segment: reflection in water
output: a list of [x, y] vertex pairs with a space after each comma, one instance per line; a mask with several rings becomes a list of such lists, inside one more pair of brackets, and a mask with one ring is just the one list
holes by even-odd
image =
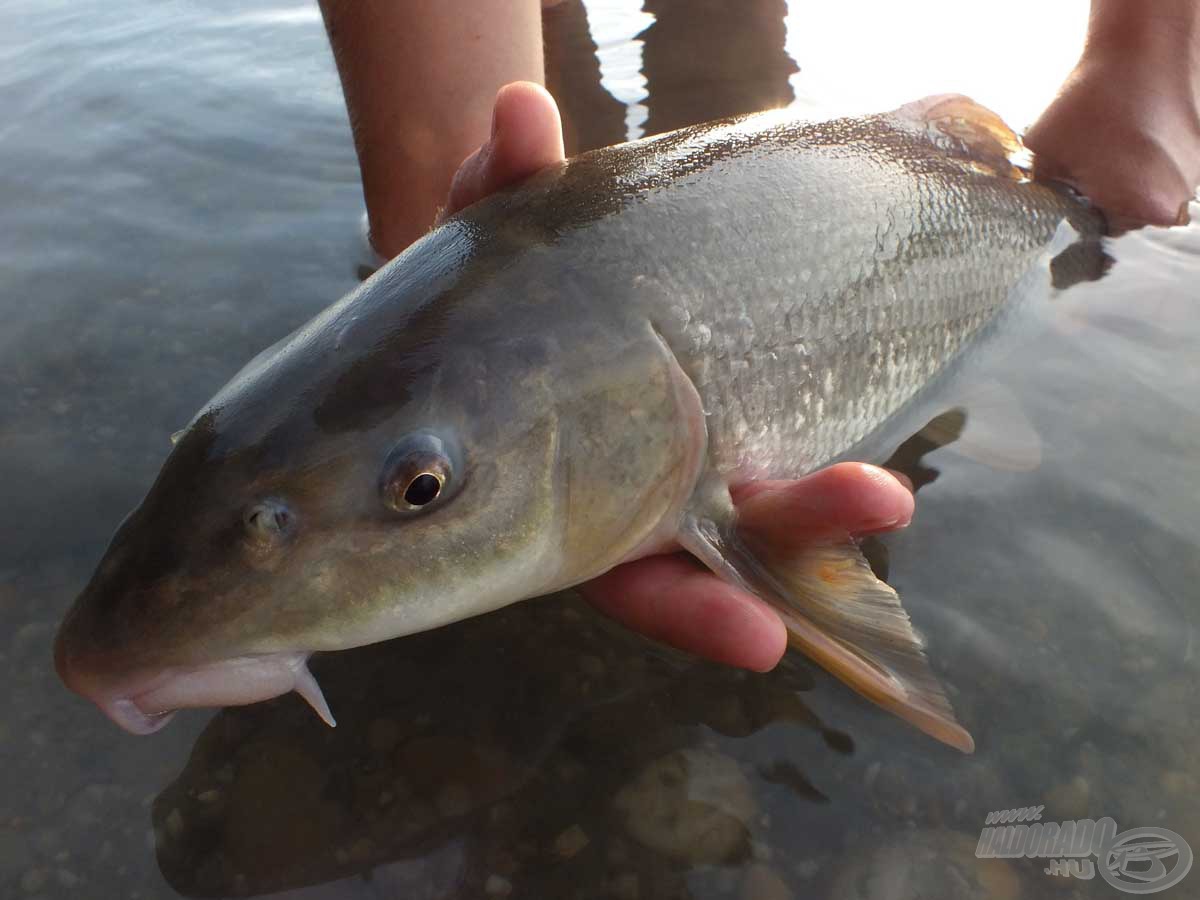
[[620, 142], [625, 139], [625, 109], [622, 103], [602, 87], [600, 65], [594, 41], [588, 29], [587, 13], [582, 0], [565, 0], [543, 13], [545, 43], [547, 88], [557, 99], [563, 119], [565, 147], [568, 155]]
[[644, 71], [649, 82], [649, 114], [644, 133], [655, 134], [703, 121], [787, 105], [794, 98], [788, 80], [797, 67], [784, 50], [784, 0], [741, 0], [735, 4], [719, 0], [646, 0], [645, 7], [657, 19], [644, 33]]
[[[1112, 815], [1123, 829], [1159, 823], [1200, 847], [1194, 686], [1199, 678], [1196, 517], [1200, 323], [1193, 289], [1200, 271], [1200, 227], [1130, 235], [1112, 244], [1113, 271], [1056, 299], [1053, 321], [987, 370], [1018, 397], [1045, 446], [1035, 473], [996, 473], [934, 442], [909, 444], [897, 465], [927, 474], [913, 527], [877, 542], [963, 718], [977, 728], [974, 759], [932, 745], [803, 663], [765, 677], [733, 672], [670, 655], [602, 622], [577, 603], [553, 597], [433, 633], [315, 661], [341, 724], [329, 731], [294, 697], [215, 715], [187, 714], [154, 738], [131, 739], [61, 688], [49, 664], [53, 628], [122, 516], [144, 493], [169, 446], [168, 437], [248, 358], [348, 289], [361, 207], [353, 151], [324, 37], [308, 3], [100, 4], [18, 1], [0, 32], [0, 94], [11, 114], [0, 144], [0, 305], [0, 673], [8, 693], [0, 728], [0, 896], [143, 897], [194, 896], [280, 891], [287, 897], [517, 898], [867, 898], [1092, 896], [1091, 887], [1056, 883], [1032, 860], [975, 860], [974, 844], [987, 811], [1044, 802], [1047, 818]], [[861, 108], [882, 108], [931, 90], [963, 89], [1026, 122], [1073, 60], [1083, 6], [1018, 0], [988, 17], [986, 42], [954, 3], [862, 7], [792, 1], [787, 40], [804, 69], [791, 79], [806, 104], [824, 85]], [[723, 81], [685, 95], [667, 60], [690, 68], [724, 52], [711, 3], [690, 24], [661, 2], [645, 48], [656, 121], [718, 114], [741, 97], [772, 97], [787, 69], [775, 24], [759, 31], [741, 62], [722, 56]], [[600, 92], [578, 7], [566, 6], [551, 38], [576, 48], [551, 57], [558, 84], [596, 99], [596, 113], [568, 104], [580, 143], [605, 140], [619, 114]], [[774, 5], [747, 5], [746, 27]], [[706, 48], [688, 60], [682, 35]], [[1006, 70], [1017, 47], [1022, 71]]]
[[[544, 14], [548, 86], [562, 107], [568, 152], [588, 149], [715, 119], [788, 105], [794, 99], [789, 79], [799, 69], [784, 50], [786, 0], [756, 0], [734, 4], [721, 0], [681, 3], [676, 0], [648, 0], [638, 12], [634, 3], [598, 2], [591, 4], [591, 23], [582, 0], [566, 0]], [[592, 35], [605, 35], [622, 23], [640, 18], [649, 20], [639, 35], [597, 50]]]
[[[446, 848], [454, 847], [453, 896], [477, 896], [499, 880], [518, 884], [526, 896], [568, 896], [581, 879], [596, 886], [637, 885], [650, 896], [678, 895], [677, 863], [737, 865], [768, 840], [755, 785], [772, 785], [791, 795], [795, 816], [806, 802], [831, 802], [801, 766], [852, 752], [851, 737], [823, 727], [799, 696], [813, 684], [807, 667], [792, 661], [769, 676], [753, 677], [666, 651], [612, 625], [566, 595], [530, 603], [412, 638], [324, 657], [315, 667], [340, 724], [327, 730], [294, 698], [220, 712], [197, 740], [186, 769], [154, 802], [159, 862], [171, 886], [188, 897], [267, 893], [367, 873], [399, 860], [416, 860], [403, 868], [426, 893], [446, 877]], [[727, 749], [731, 741], [788, 725], [794, 754], [780, 757], [762, 746], [755, 764], [740, 763]]]

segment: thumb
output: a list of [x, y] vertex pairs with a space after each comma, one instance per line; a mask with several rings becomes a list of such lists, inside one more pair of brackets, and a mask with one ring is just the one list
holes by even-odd
[[562, 161], [565, 157], [560, 114], [553, 97], [541, 86], [531, 82], [514, 82], [501, 88], [496, 97], [489, 140], [463, 162], [453, 178], [446, 206], [438, 216], [439, 221], [504, 187], [520, 181], [546, 167]]

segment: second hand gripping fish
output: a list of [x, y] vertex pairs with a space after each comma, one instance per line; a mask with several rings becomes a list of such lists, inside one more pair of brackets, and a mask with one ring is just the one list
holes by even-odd
[[1020, 142], [995, 115], [961, 97], [945, 95], [878, 115], [811, 124], [781, 110], [708, 124], [582, 155], [473, 205], [434, 230], [341, 301], [248, 364], [186, 427], [144, 502], [127, 518], [60, 630], [55, 656], [62, 678], [130, 732], [154, 732], [176, 708], [250, 703], [296, 690], [332, 725], [331, 713], [305, 663], [310, 655], [410, 634], [584, 582], [625, 561], [680, 545], [721, 577], [757, 593], [783, 616], [793, 645], [858, 692], [945, 743], [969, 753], [973, 739], [957, 721], [894, 590], [876, 579], [853, 542], [819, 544], [787, 558], [771, 557], [740, 534], [729, 488], [741, 479], [794, 478], [855, 452], [1014, 308], [1043, 289], [1060, 229], [1097, 234], [1098, 218], [1067, 192], [1030, 180], [1010, 161]]

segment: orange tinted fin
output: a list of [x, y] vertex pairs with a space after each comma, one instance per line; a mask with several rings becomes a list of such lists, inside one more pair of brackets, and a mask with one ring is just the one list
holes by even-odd
[[813, 544], [783, 559], [745, 543], [727, 526], [719, 525], [712, 517], [688, 515], [679, 536], [680, 544], [721, 577], [754, 593], [772, 605], [788, 627], [789, 643], [863, 696], [935, 738], [963, 752], [974, 752], [974, 740], [957, 720], [943, 688], [930, 667], [919, 639], [893, 588], [876, 578], [854, 542]]

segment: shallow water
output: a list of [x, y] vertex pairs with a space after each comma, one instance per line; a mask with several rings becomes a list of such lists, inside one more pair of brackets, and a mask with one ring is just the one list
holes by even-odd
[[[1000, 473], [944, 449], [924, 459], [940, 475], [921, 490], [914, 526], [883, 541], [889, 570], [980, 748], [970, 759], [931, 742], [799, 660], [759, 677], [696, 662], [625, 633], [569, 598], [549, 598], [401, 642], [325, 657], [314, 664], [341, 724], [329, 732], [292, 696], [245, 709], [185, 713], [153, 738], [127, 737], [58, 683], [49, 656], [54, 627], [124, 513], [142, 497], [178, 428], [248, 358], [353, 286], [361, 206], [353, 150], [318, 12], [307, 4], [18, 2], [7, 5], [0, 30], [0, 234], [0, 673], [8, 690], [0, 731], [0, 896], [93, 898], [194, 896], [687, 898], [1115, 897], [1108, 885], [1044, 875], [1042, 860], [978, 861], [973, 850], [988, 811], [1045, 803], [1047, 819], [1112, 816], [1123, 829], [1150, 824], [1175, 830], [1200, 851], [1196, 741], [1197, 622], [1200, 395], [1200, 227], [1144, 232], [1114, 241], [1109, 276], [1061, 295], [1048, 326], [984, 373], [1016, 394], [1045, 445], [1034, 473]], [[972, 22], [876, 20], [868, 35], [853, 30], [854, 3], [840, 13], [766, 0], [725, 13], [725, 4], [632, 3], [595, 1], [591, 31], [570, 2], [550, 15], [549, 47], [573, 142], [584, 146], [799, 97], [812, 110], [881, 108], [926, 90], [967, 89], [1017, 122], [1029, 121], [1074, 59], [1083, 6], [1064, 3], [1058, 36], [1024, 35], [1033, 70], [1006, 74], [1002, 55], [969, 51]], [[1001, 46], [1023, 19], [1016, 9], [988, 30]], [[909, 51], [923, 39], [946, 51], [943, 68]], [[1196, 896], [1200, 874], [1159, 896]], [[698, 59], [721, 77], [698, 90]], [[927, 83], [945, 70], [964, 73], [960, 83]]]

